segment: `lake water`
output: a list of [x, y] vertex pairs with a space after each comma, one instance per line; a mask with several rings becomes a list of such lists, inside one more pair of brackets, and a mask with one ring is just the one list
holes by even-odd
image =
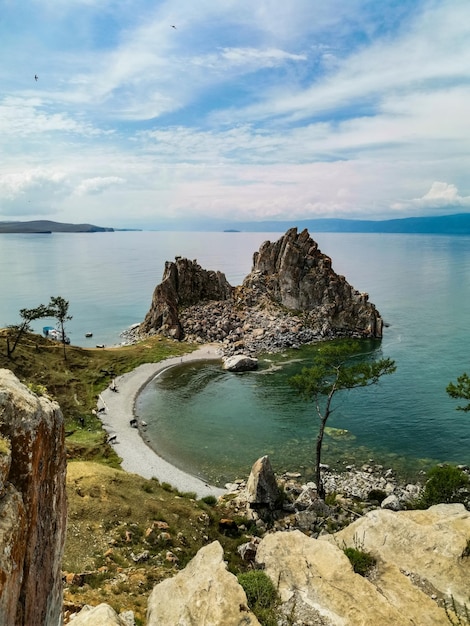
[[[334, 270], [343, 275], [358, 291], [366, 291], [388, 324], [380, 348], [382, 355], [394, 359], [398, 370], [375, 387], [343, 393], [328, 426], [348, 430], [347, 437], [327, 436], [323, 461], [333, 464], [372, 459], [410, 472], [440, 460], [470, 464], [470, 420], [444, 392], [447, 384], [469, 368], [470, 340], [470, 237], [418, 235], [311, 233], [322, 251], [332, 257]], [[203, 233], [121, 232], [113, 233], [33, 235], [0, 235], [0, 326], [19, 322], [18, 310], [47, 303], [52, 295], [68, 299], [73, 318], [66, 326], [73, 344], [85, 346], [99, 344], [116, 345], [122, 330], [143, 319], [149, 307], [154, 287], [161, 281], [165, 261], [179, 255], [198, 260], [203, 268], [222, 270], [233, 285], [240, 284], [251, 267], [252, 255], [266, 239], [277, 240], [282, 233]], [[174, 369], [156, 379], [139, 398], [138, 409], [148, 424], [148, 436], [161, 454], [184, 469], [219, 484], [248, 473], [254, 459], [268, 453], [277, 471], [284, 469], [311, 471], [316, 424], [311, 405], [296, 398], [286, 379], [312, 358], [311, 348], [263, 358], [258, 372], [235, 375], [224, 374], [216, 364], [190, 365]], [[38, 323], [36, 329], [39, 333], [48, 320]], [[91, 339], [85, 338], [85, 332], [94, 332]]]

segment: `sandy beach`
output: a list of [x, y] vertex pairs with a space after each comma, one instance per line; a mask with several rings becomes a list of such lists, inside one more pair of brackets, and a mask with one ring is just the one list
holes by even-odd
[[223, 489], [209, 485], [199, 478], [186, 473], [170, 464], [155, 453], [142, 438], [137, 428], [132, 428], [129, 422], [135, 418], [134, 409], [136, 398], [140, 390], [152, 379], [165, 369], [185, 362], [212, 359], [222, 359], [218, 346], [210, 344], [186, 355], [170, 358], [160, 362], [144, 364], [132, 371], [116, 378], [114, 382], [119, 392], [115, 392], [108, 388], [101, 393], [98, 403], [98, 409], [105, 408], [105, 412], [98, 412], [104, 428], [111, 438], [116, 451], [122, 460], [121, 466], [125, 471], [136, 474], [148, 479], [156, 478], [161, 482], [167, 482], [182, 492], [195, 492], [199, 498], [209, 495], [219, 496], [227, 492]]

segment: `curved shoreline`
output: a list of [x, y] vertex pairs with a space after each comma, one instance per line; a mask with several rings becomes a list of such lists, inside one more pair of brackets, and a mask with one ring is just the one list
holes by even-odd
[[183, 356], [171, 357], [160, 362], [143, 364], [130, 372], [116, 378], [115, 383], [119, 393], [112, 391], [109, 387], [101, 393], [98, 408], [105, 407], [106, 413], [98, 413], [105, 431], [113, 438], [117, 454], [122, 458], [121, 467], [127, 472], [137, 474], [147, 479], [156, 478], [161, 482], [167, 482], [181, 492], [195, 492], [198, 498], [210, 495], [219, 496], [225, 494], [227, 490], [209, 484], [197, 477], [187, 473], [174, 466], [159, 456], [143, 439], [138, 429], [130, 426], [130, 421], [135, 418], [134, 408], [138, 394], [147, 383], [164, 370], [181, 363], [203, 360], [221, 360], [221, 354], [217, 345], [209, 344]]

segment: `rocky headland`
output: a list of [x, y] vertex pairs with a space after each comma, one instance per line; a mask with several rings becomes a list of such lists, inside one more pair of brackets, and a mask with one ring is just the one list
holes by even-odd
[[330, 258], [321, 252], [307, 230], [298, 233], [296, 228], [291, 228], [276, 242], [265, 241], [254, 255], [251, 271], [240, 286], [232, 287], [222, 272], [202, 269], [196, 261], [178, 257], [173, 262], [166, 262], [162, 281], [154, 290], [151, 307], [142, 323], [126, 335], [136, 338], [155, 333], [181, 340], [200, 343], [218, 342], [226, 356], [241, 353], [251, 355], [282, 350], [321, 340], [341, 337], [382, 338], [383, 321], [375, 306], [370, 302], [366, 293], [360, 293], [351, 286], [344, 277], [335, 273]]

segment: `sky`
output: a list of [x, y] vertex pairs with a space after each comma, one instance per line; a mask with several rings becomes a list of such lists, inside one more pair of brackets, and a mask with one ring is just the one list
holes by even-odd
[[192, 226], [212, 220], [247, 221], [327, 218], [380, 219], [470, 212], [470, 2], [463, 0], [193, 0], [0, 0], [0, 221], [42, 219], [123, 228], [155, 228], [173, 224]]

